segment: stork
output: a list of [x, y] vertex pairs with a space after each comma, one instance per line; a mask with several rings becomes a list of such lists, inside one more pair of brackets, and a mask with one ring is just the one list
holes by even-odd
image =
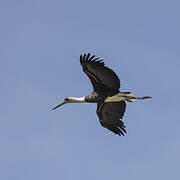
[[126, 131], [124, 123], [122, 119], [124, 115], [126, 107], [126, 102], [124, 101], [132, 102], [137, 99], [146, 99], [151, 98], [150, 96], [138, 97], [137, 97], [129, 92], [123, 92], [119, 91], [120, 87], [120, 81], [118, 77], [115, 73], [114, 71], [107, 67], [101, 59], [95, 57], [95, 55], [91, 56], [91, 54], [89, 53], [87, 54], [80, 55], [80, 63], [84, 72], [88, 77], [90, 80], [93, 87], [93, 92], [86, 96], [78, 98], [76, 97], [68, 97], [64, 99], [64, 101], [57, 105], [53, 108], [51, 109], [53, 110], [65, 104], [70, 103], [97, 103], [97, 108], [96, 112], [99, 118], [100, 124], [104, 127], [116, 134], [121, 135], [119, 136], [123, 135], [127, 132]]

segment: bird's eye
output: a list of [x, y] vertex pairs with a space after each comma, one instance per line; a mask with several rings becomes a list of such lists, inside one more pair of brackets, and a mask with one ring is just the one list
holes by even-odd
[[69, 101], [69, 99], [67, 98], [65, 98], [64, 101]]

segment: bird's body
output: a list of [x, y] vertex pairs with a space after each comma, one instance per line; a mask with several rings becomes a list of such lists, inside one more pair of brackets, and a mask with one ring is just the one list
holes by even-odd
[[120, 81], [117, 75], [110, 68], [106, 67], [103, 61], [98, 58], [95, 58], [95, 56], [90, 56], [90, 52], [89, 54], [85, 54], [80, 56], [80, 62], [82, 66], [84, 72], [89, 78], [92, 84], [93, 88], [93, 92], [88, 95], [84, 97], [79, 98], [71, 97], [65, 98], [63, 102], [59, 104], [55, 107], [52, 109], [55, 109], [60, 106], [66, 103], [71, 103], [75, 102], [80, 103], [86, 102], [91, 103], [97, 103], [97, 111], [96, 111], [102, 126], [119, 135], [124, 135], [126, 132], [124, 124], [122, 120], [126, 108], [126, 104], [125, 101], [131, 102], [137, 99], [143, 99], [152, 98], [148, 96], [141, 97], [137, 97], [133, 95], [129, 92], [121, 92], [119, 91], [120, 85]]

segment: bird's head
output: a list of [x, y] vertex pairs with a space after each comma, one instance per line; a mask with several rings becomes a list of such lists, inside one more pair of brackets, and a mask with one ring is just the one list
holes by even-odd
[[74, 102], [74, 98], [72, 97], [68, 97], [64, 98], [64, 100], [67, 104], [68, 103]]
[[50, 109], [53, 110], [67, 103], [70, 103], [71, 101], [70, 97], [68, 97], [64, 98], [64, 102], [63, 100], [60, 104], [56, 105], [54, 108]]

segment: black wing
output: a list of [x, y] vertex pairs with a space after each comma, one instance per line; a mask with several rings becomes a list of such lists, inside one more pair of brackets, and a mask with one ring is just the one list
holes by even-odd
[[95, 90], [100, 86], [106, 87], [112, 90], [117, 91], [119, 90], [120, 86], [120, 81], [118, 77], [115, 73], [115, 72], [110, 69], [111, 68], [106, 67], [103, 61], [98, 58], [95, 58], [95, 56], [91, 56], [90, 53], [86, 55], [86, 54], [80, 56], [80, 62], [83, 68], [83, 70], [89, 78], [90, 79], [94, 89]]
[[124, 135], [125, 132], [126, 134], [125, 126], [122, 120], [126, 107], [126, 105], [125, 101], [119, 101], [121, 102], [104, 103], [98, 103], [97, 110], [97, 114], [99, 118], [100, 122], [102, 126], [108, 129], [116, 134], [121, 135], [119, 136]]

